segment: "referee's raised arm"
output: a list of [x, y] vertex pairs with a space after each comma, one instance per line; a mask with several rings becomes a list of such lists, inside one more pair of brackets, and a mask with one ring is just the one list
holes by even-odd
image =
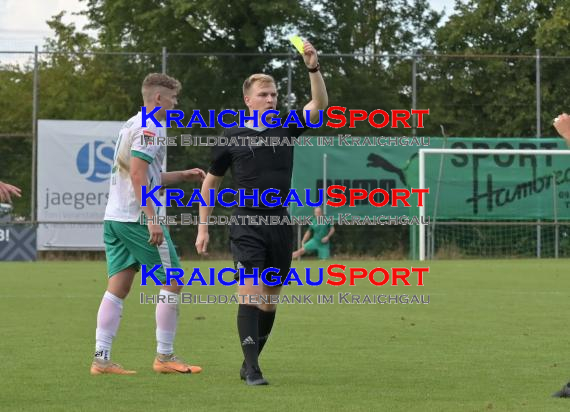
[[325, 110], [328, 105], [328, 96], [324, 80], [320, 71], [320, 67], [316, 50], [310, 42], [304, 40], [304, 52], [303, 57], [305, 65], [308, 69], [311, 86], [311, 101], [303, 108], [303, 116], [307, 122], [307, 110], [310, 110], [310, 121], [313, 123], [318, 121], [319, 117], [318, 110]]

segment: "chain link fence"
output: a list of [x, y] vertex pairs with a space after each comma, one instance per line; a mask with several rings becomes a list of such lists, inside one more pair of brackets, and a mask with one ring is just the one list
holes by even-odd
[[[279, 92], [280, 109], [301, 109], [310, 98], [309, 80], [300, 57], [292, 53], [270, 54], [211, 53], [170, 53], [164, 48], [158, 53], [117, 52], [61, 53], [41, 51], [0, 52], [0, 68], [2, 99], [0, 107], [5, 115], [0, 120], [0, 180], [11, 182], [23, 189], [23, 198], [15, 199], [12, 221], [37, 223], [36, 178], [37, 119], [98, 120], [125, 120], [141, 109], [140, 83], [148, 72], [164, 72], [179, 79], [183, 85], [178, 107], [186, 113], [194, 109], [243, 109], [242, 82], [250, 73], [267, 72], [275, 77]], [[329, 104], [370, 111], [377, 109], [430, 109], [423, 128], [400, 129], [375, 129], [363, 122], [350, 130], [323, 128], [313, 131], [321, 135], [348, 133], [354, 135], [402, 135], [441, 136], [441, 124], [449, 136], [528, 137], [555, 136], [550, 120], [570, 104], [570, 93], [560, 90], [563, 79], [559, 73], [569, 58], [543, 55], [537, 50], [535, 55], [384, 55], [348, 54], [320, 55], [323, 76], [328, 86]], [[333, 241], [333, 252], [345, 256], [407, 257], [409, 250], [409, 227], [345, 227], [338, 229]], [[207, 169], [209, 160], [207, 147], [169, 147], [167, 161], [169, 170], [197, 167]], [[196, 230], [187, 227], [172, 228], [173, 236], [183, 256], [191, 256]], [[227, 250], [228, 239], [226, 227], [217, 227], [212, 234], [212, 249]], [[222, 129], [169, 129], [169, 135], [188, 133], [199, 135], [214, 135]], [[230, 186], [231, 175], [222, 184]], [[17, 64], [5, 63], [12, 58]], [[194, 214], [198, 210], [183, 210]]]

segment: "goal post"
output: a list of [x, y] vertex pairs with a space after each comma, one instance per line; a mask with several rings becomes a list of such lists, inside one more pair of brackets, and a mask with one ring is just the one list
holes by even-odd
[[[446, 236], [447, 241], [461, 240], [460, 228], [470, 227], [493, 248], [492, 242], [504, 242], [505, 245], [496, 244], [496, 250], [509, 255], [508, 246], [519, 244], [520, 247], [529, 247], [530, 244], [537, 249], [532, 254], [540, 258], [545, 236], [550, 236], [548, 257], [558, 257], [560, 252], [560, 228], [564, 228], [563, 236], [570, 236], [570, 150], [559, 149], [466, 149], [466, 148], [435, 148], [419, 149], [418, 169], [418, 185], [420, 189], [431, 189], [425, 198], [427, 200], [418, 208], [418, 217], [420, 222], [418, 240], [419, 260], [434, 258], [435, 251], [443, 242], [437, 237]], [[470, 253], [476, 250], [467, 250], [478, 242], [467, 242], [464, 251], [469, 257], [479, 257]], [[529, 239], [525, 246], [520, 246], [521, 239]], [[505, 235], [509, 229], [512, 233]]]

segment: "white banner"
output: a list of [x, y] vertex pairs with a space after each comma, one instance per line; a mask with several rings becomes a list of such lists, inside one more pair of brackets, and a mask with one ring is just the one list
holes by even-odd
[[[103, 250], [102, 222], [108, 195], [114, 148], [122, 122], [112, 121], [88, 121], [38, 120], [37, 215], [38, 222], [37, 243], [38, 250]], [[58, 223], [41, 224], [45, 221]], [[64, 222], [85, 222], [80, 224]], [[92, 224], [86, 222], [97, 222]]]

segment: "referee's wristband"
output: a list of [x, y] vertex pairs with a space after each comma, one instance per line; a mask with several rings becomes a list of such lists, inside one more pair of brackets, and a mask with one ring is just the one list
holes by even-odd
[[315, 73], [319, 71], [320, 67], [320, 63], [317, 63], [316, 67], [312, 68], [310, 68], [309, 67], [308, 72], [313, 73]]

